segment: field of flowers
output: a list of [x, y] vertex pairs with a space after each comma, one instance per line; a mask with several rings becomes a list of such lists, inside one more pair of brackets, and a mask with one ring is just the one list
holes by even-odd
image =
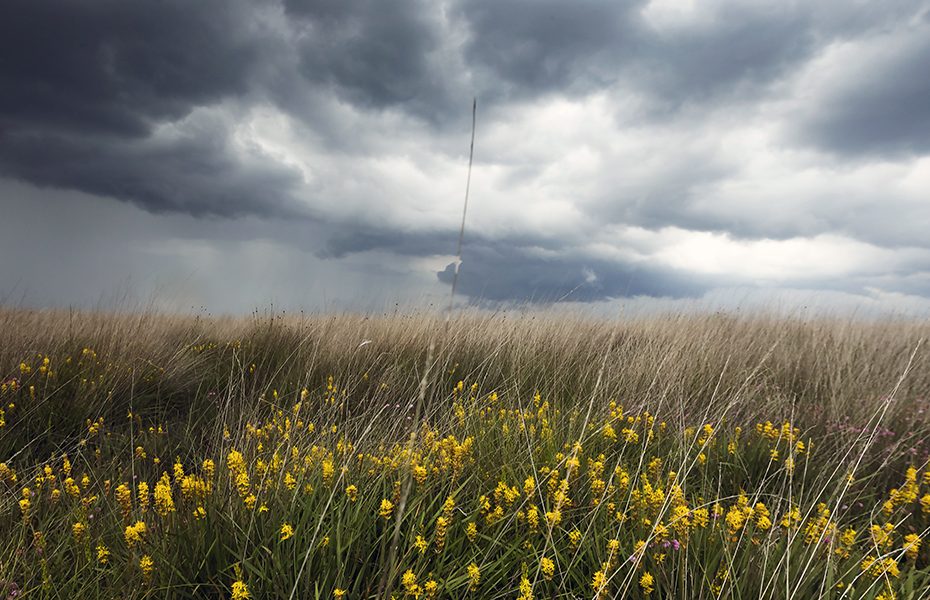
[[553, 315], [463, 314], [448, 321], [432, 315], [308, 316], [261, 314], [239, 319], [4, 310], [0, 320], [0, 598], [513, 598], [921, 598], [930, 595], [930, 360], [922, 343], [930, 324], [708, 315], [600, 321]]

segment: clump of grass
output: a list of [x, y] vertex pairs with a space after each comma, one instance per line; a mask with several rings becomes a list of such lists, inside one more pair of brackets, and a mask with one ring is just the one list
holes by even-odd
[[561, 316], [469, 313], [445, 321], [433, 315], [321, 316], [254, 315], [245, 319], [79, 313], [0, 311], [0, 595], [265, 598], [616, 597], [915, 597], [930, 584], [930, 487], [927, 359], [920, 349], [927, 323], [676, 315], [611, 322]]

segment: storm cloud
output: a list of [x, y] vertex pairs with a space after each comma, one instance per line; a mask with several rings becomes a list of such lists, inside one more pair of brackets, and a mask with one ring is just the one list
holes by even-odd
[[[930, 58], [930, 7], [918, 0], [858, 4], [828, 0], [774, 4], [727, 0], [698, 3], [673, 0], [495, 2], [488, 0], [405, 0], [387, 5], [371, 0], [284, 0], [129, 3], [113, 1], [79, 2], [7, 2], [0, 23], [0, 205], [47, 240], [46, 253], [59, 256], [63, 197], [101, 218], [87, 224], [86, 238], [107, 237], [130, 258], [112, 270], [148, 282], [174, 277], [185, 263], [213, 266], [198, 271], [202, 296], [222, 306], [229, 285], [208, 273], [237, 273], [261, 279], [290, 305], [300, 306], [308, 290], [301, 264], [328, 277], [342, 298], [375, 293], [364, 282], [378, 280], [378, 298], [418, 295], [432, 300], [449, 290], [462, 213], [473, 97], [478, 99], [477, 143], [457, 292], [469, 302], [593, 303], [628, 297], [719, 298], [721, 289], [800, 290], [916, 304], [930, 295], [930, 205], [930, 79], [922, 74]], [[67, 304], [69, 290], [41, 284], [29, 270], [4, 272], [22, 287], [41, 289], [37, 303]], [[150, 228], [142, 249], [130, 237], [101, 235], [106, 226], [141, 231]], [[25, 253], [17, 236], [0, 240], [7, 257]], [[77, 253], [71, 271], [93, 271], [90, 253]], [[123, 207], [119, 223], [109, 221], [107, 204]], [[267, 258], [281, 270], [261, 269]]]

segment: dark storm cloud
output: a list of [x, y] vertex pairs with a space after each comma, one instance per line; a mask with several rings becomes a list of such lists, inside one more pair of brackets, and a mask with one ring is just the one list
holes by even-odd
[[[709, 280], [696, 275], [647, 264], [640, 265], [577, 255], [569, 251], [556, 257], [538, 253], [536, 249], [516, 246], [500, 242], [489, 242], [481, 244], [467, 244], [464, 249], [456, 290], [474, 300], [497, 302], [517, 299], [543, 303], [567, 301], [590, 302], [622, 297], [645, 296], [681, 298], [698, 296], [712, 287]], [[450, 264], [437, 274], [440, 281], [451, 285], [454, 277], [454, 265]]]
[[450, 64], [444, 62], [440, 52], [443, 44], [440, 17], [436, 3], [425, 0], [404, 0], [387, 5], [377, 0], [285, 0], [285, 10], [296, 33], [295, 44], [299, 58], [298, 71], [310, 84], [331, 86], [339, 96], [358, 106], [368, 109], [381, 109], [398, 106], [411, 114], [429, 120], [444, 116], [450, 103]]
[[496, 96], [504, 95], [521, 97], [558, 90], [565, 92], [574, 87], [588, 89], [612, 82], [617, 78], [619, 68], [630, 59], [639, 35], [633, 24], [635, 9], [644, 2], [600, 2], [588, 0], [568, 3], [554, 0], [526, 0], [504, 3], [491, 0], [465, 0], [456, 7], [459, 17], [467, 24], [470, 35], [465, 52], [468, 64], [484, 69], [487, 75], [485, 95]]
[[384, 250], [405, 256], [451, 255], [455, 250], [457, 231], [409, 232], [361, 225], [357, 225], [348, 231], [344, 230], [334, 233], [327, 241], [326, 246], [317, 254], [326, 258], [342, 258], [352, 254], [377, 250]]
[[241, 3], [217, 0], [192, 3], [179, 0], [133, 3], [116, 0], [99, 0], [92, 2], [48, 1], [39, 2], [17, 1], [6, 3], [0, 28], [0, 121], [4, 130], [31, 128], [61, 130], [119, 137], [144, 137], [156, 122], [184, 117], [193, 107], [246, 91], [249, 73], [262, 58], [262, 41], [251, 28]]
[[749, 6], [732, 6], [712, 20], [710, 24], [656, 36], [644, 36], [644, 49], [639, 76], [651, 86], [660, 104], [676, 106], [681, 103], [699, 101], [730, 93], [744, 93], [755, 98], [752, 87], [767, 84], [783, 75], [810, 55], [817, 47], [814, 43], [817, 28], [809, 14], [788, 8], [780, 3], [762, 3]]
[[[920, 75], [930, 61], [928, 21], [913, 25], [924, 1], [890, 0], [883, 3], [814, 2], [770, 3], [711, 0], [693, 9], [668, 2], [669, 15], [648, 1], [402, 0], [388, 4], [374, 0], [165, 0], [7, 2], [0, 27], [0, 175], [42, 188], [58, 188], [118, 199], [164, 217], [176, 212], [195, 225], [201, 217], [253, 218], [263, 223], [315, 221], [321, 232], [311, 245], [288, 240], [288, 248], [337, 264], [358, 255], [389, 255], [403, 260], [452, 255], [458, 232], [440, 206], [426, 205], [429, 185], [448, 193], [453, 163], [464, 158], [470, 99], [479, 97], [478, 171], [489, 177], [485, 209], [513, 222], [467, 234], [458, 291], [473, 298], [593, 301], [632, 295], [693, 297], [721, 283], [663, 266], [653, 247], [642, 251], [643, 261], [604, 258], [584, 249], [589, 238], [598, 238], [622, 256], [634, 241], [606, 239], [609, 226], [719, 232], [733, 239], [790, 239], [830, 232], [888, 245], [902, 227], [873, 203], [858, 220], [845, 209], [852, 183], [832, 193], [816, 186], [801, 204], [759, 203], [759, 181], [778, 183], [780, 159], [804, 153], [798, 142], [833, 152], [839, 158], [895, 159], [930, 153], [930, 80]], [[883, 48], [863, 75], [822, 83], [816, 105], [808, 103], [787, 146], [761, 150], [763, 143], [745, 141], [780, 125], [762, 106], [792, 100], [792, 79], [837, 44], [868, 44], [877, 38]], [[604, 128], [582, 132], [548, 131], [545, 118], [557, 118], [591, 99]], [[725, 133], [742, 128], [732, 139], [766, 155], [759, 162], [723, 149]], [[906, 290], [923, 290], [922, 265], [888, 276], [912, 282]], [[532, 211], [554, 206], [568, 216], [563, 226]], [[906, 244], [920, 236], [924, 220], [914, 207]], [[516, 137], [541, 131], [537, 144], [531, 148]], [[498, 135], [496, 148], [483, 147], [485, 131]], [[524, 115], [538, 109], [546, 116], [532, 123]], [[871, 274], [849, 284], [864, 289]], [[439, 282], [450, 283], [448, 270], [438, 273]]]
[[155, 137], [114, 143], [107, 138], [41, 132], [14, 132], [5, 136], [0, 147], [0, 174], [6, 174], [40, 185], [75, 190], [129, 201], [153, 212], [182, 212], [197, 216], [233, 217], [258, 213], [264, 216], [309, 216], [298, 204], [293, 195], [302, 178], [299, 173], [267, 158], [257, 151], [243, 156], [233, 150], [224, 124], [207, 122], [188, 126], [183, 134], [166, 139]]
[[699, 25], [669, 32], [655, 31], [641, 14], [646, 1], [606, 2], [591, 0], [568, 3], [551, 0], [501, 3], [493, 0], [466, 0], [457, 7], [472, 33], [465, 52], [468, 60], [486, 74], [484, 96], [524, 98], [542, 93], [585, 93], [619, 83], [651, 95], [651, 111], [664, 112], [685, 103], [733, 92], [742, 84], [761, 85], [769, 82], [815, 51], [816, 23], [809, 12], [776, 4], [708, 6], [711, 16], [701, 15]]
[[199, 215], [276, 214], [289, 211], [289, 195], [298, 178], [294, 172], [255, 153], [245, 161], [231, 150], [228, 126], [219, 121], [183, 123], [184, 132], [170, 138], [155, 136], [156, 127], [185, 118], [196, 108], [248, 93], [252, 73], [263, 67], [269, 44], [252, 20], [261, 3], [245, 4], [223, 0], [191, 3], [178, 0], [138, 3], [105, 0], [93, 2], [16, 2], [0, 23], [0, 173], [38, 185], [72, 189], [133, 202], [155, 212], [178, 211]]
[[930, 9], [924, 15], [923, 24], [914, 31], [911, 39], [895, 40], [899, 47], [875, 59], [864, 58], [860, 73], [827, 92], [799, 124], [798, 135], [822, 148], [839, 155], [851, 157], [892, 157], [902, 155], [924, 154], [930, 152], [930, 78], [926, 75], [930, 60]]
[[[588, 302], [626, 296], [662, 296], [676, 298], [697, 296], [710, 288], [710, 280], [671, 269], [649, 265], [636, 265], [587, 256], [573, 248], [571, 241], [528, 235], [509, 236], [505, 239], [495, 239], [469, 232], [462, 246], [462, 265], [456, 287], [458, 293], [482, 301], [530, 300], [544, 303], [566, 300]], [[351, 254], [376, 250], [387, 251], [399, 256], [421, 256], [450, 255], [455, 252], [459, 232], [387, 232], [360, 227], [355, 233], [338, 235], [330, 240], [324, 250], [317, 255], [327, 257], [343, 257]], [[440, 282], [452, 285], [453, 264], [436, 274]]]
[[[541, 236], [521, 235], [499, 239], [468, 233], [462, 248], [462, 264], [456, 288], [457, 292], [477, 300], [496, 302], [518, 299], [546, 303], [568, 300], [586, 302], [629, 296], [695, 297], [710, 288], [710, 279], [667, 268], [618, 262], [589, 256], [572, 248], [571, 240], [546, 238]], [[451, 255], [455, 252], [458, 231], [390, 233], [361, 228], [350, 235], [342, 234], [331, 239], [320, 256], [337, 257], [374, 250], [384, 250], [403, 256]], [[453, 264], [436, 274], [440, 282], [451, 285], [453, 276]]]

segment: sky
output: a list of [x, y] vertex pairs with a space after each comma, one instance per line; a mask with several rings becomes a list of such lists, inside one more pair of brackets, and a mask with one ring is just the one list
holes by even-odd
[[[111, 307], [129, 298], [172, 310], [242, 313], [255, 309], [375, 311], [457, 305], [629, 310], [807, 309], [930, 314], [930, 0], [693, 1], [487, 0], [162, 0], [156, 2], [13, 0], [0, 12], [0, 303], [36, 307]], [[450, 297], [468, 170], [473, 98], [478, 101], [475, 148], [456, 297]]]

